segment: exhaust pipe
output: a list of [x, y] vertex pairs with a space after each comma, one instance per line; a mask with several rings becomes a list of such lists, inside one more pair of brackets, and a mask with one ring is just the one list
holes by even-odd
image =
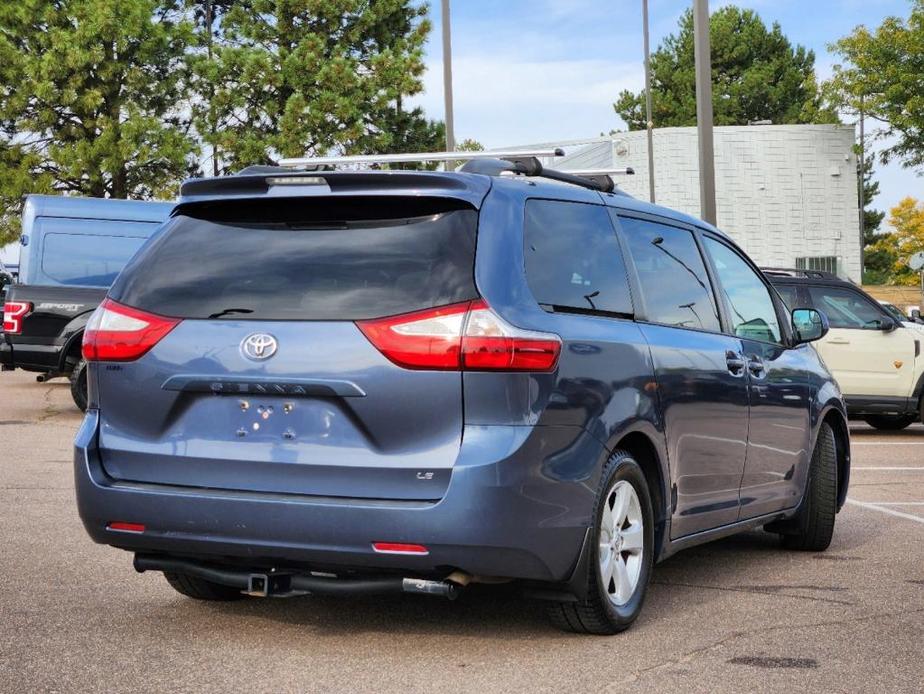
[[447, 581], [439, 581], [411, 578], [403, 578], [402, 585], [403, 592], [417, 594], [432, 595], [446, 598], [450, 600], [455, 600], [459, 595], [461, 591], [461, 585]]
[[287, 572], [252, 573], [248, 571], [215, 567], [184, 559], [136, 554], [133, 563], [135, 570], [141, 573], [145, 571], [158, 571], [188, 575], [216, 583], [240, 589], [243, 593], [257, 597], [291, 597], [308, 594], [325, 595], [374, 595], [404, 593], [438, 596], [453, 600], [460, 594], [462, 586], [458, 582], [384, 576], [376, 576], [360, 578], [337, 578]]

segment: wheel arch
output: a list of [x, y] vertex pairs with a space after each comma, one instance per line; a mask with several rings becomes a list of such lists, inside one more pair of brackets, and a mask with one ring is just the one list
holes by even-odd
[[655, 524], [654, 532], [655, 542], [654, 556], [659, 558], [667, 530], [667, 525], [669, 517], [668, 504], [670, 497], [667, 491], [665, 469], [662, 460], [655, 443], [649, 435], [639, 430], [635, 430], [624, 434], [611, 446], [610, 450], [623, 450], [629, 453], [642, 469], [650, 492]]
[[[837, 511], [841, 509], [845, 503], [849, 484], [850, 470], [850, 446], [849, 427], [846, 415], [837, 407], [831, 404], [823, 413], [820, 421], [831, 426], [835, 436], [838, 468], [837, 473], [838, 484], [837, 495]], [[817, 430], [813, 442], [813, 451], [818, 434]]]
[[79, 362], [84, 332], [93, 311], [88, 311], [75, 317], [66, 325], [61, 334], [68, 336], [59, 354], [59, 360], [58, 367], [59, 371], [64, 372], [68, 371], [67, 366], [69, 359], [76, 356], [74, 363]]
[[80, 360], [84, 329], [82, 328], [69, 336], [65, 344], [60, 351], [59, 359], [58, 370], [62, 372], [69, 371], [68, 366], [68, 362], [71, 358], [76, 357], [73, 361], [76, 364]]

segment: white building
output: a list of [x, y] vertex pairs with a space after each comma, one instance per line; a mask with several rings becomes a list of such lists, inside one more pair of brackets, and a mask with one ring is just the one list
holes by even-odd
[[[823, 269], [859, 282], [861, 257], [854, 126], [832, 125], [726, 126], [714, 128], [717, 211], [717, 226], [731, 235], [759, 265]], [[654, 134], [655, 202], [699, 217], [700, 213], [697, 132], [693, 127], [655, 129]], [[637, 198], [647, 200], [649, 195], [647, 144], [645, 131], [634, 131], [591, 140], [549, 144], [565, 148], [566, 156], [547, 163], [559, 169], [598, 169], [632, 167], [636, 175], [617, 178], [620, 187]]]

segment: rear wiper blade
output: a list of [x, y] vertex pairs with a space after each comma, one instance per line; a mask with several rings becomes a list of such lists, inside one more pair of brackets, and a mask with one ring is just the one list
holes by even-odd
[[253, 313], [253, 310], [244, 308], [229, 308], [209, 315], [207, 319], [216, 319], [227, 315], [240, 314], [248, 314]]

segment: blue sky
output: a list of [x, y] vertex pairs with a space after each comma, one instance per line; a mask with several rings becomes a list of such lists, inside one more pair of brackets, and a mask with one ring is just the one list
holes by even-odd
[[[639, 90], [643, 85], [641, 0], [452, 0], [454, 91], [457, 140], [471, 136], [489, 147], [591, 137], [623, 126], [611, 107], [621, 89]], [[755, 9], [768, 24], [777, 21], [791, 41], [815, 50], [818, 78], [828, 77], [836, 60], [826, 46], [862, 23], [875, 28], [886, 15], [908, 16], [909, 0], [741, 0], [733, 4]], [[430, 0], [433, 29], [427, 51], [428, 71], [425, 80], [426, 91], [417, 99], [431, 117], [443, 118], [440, 0]], [[888, 167], [876, 166], [882, 192], [873, 206], [887, 210], [905, 195], [924, 198], [924, 179], [894, 163]], [[649, 0], [652, 49], [667, 35], [676, 31], [678, 19], [691, 0]], [[715, 0], [709, 4], [712, 10], [729, 3]]]

